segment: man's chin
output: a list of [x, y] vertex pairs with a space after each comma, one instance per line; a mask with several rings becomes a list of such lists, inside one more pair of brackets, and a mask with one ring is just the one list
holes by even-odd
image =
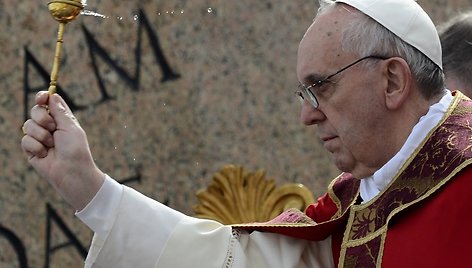
[[331, 156], [334, 163], [337, 168], [342, 172], [352, 173], [354, 168], [354, 164], [350, 163], [338, 155], [335, 154], [337, 153], [331, 153]]

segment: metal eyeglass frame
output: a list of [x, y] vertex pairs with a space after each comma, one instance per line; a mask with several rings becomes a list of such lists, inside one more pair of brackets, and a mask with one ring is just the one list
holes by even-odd
[[308, 86], [306, 86], [300, 83], [298, 87], [298, 89], [295, 93], [302, 99], [304, 100], [306, 99], [315, 109], [319, 107], [319, 103], [317, 99], [315, 94], [313, 93], [312, 89], [321, 86], [327, 82], [329, 82], [329, 79], [353, 66], [362, 61], [369, 58], [385, 60], [389, 58], [387, 57], [375, 55], [370, 55], [361, 58], [346, 66], [345, 66], [339, 70], [332, 74], [327, 76], [323, 79], [319, 80], [312, 84]]

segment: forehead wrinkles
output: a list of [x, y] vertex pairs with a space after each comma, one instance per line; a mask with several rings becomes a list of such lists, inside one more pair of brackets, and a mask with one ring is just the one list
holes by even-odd
[[[299, 46], [298, 61], [297, 71], [301, 82], [307, 77], [317, 76], [321, 77], [327, 74], [331, 70], [336, 67], [336, 63], [340, 62], [338, 59], [343, 56], [341, 44], [341, 40], [343, 31], [343, 25], [346, 25], [346, 20], [339, 9], [332, 9], [328, 11], [325, 11], [316, 18], [314, 22], [307, 31]], [[347, 13], [345, 9], [343, 13]], [[320, 73], [312, 73], [315, 71]]]

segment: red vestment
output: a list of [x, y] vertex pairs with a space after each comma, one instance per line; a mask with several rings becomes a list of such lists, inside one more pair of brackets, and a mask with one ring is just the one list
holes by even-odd
[[[327, 194], [320, 198], [317, 203], [308, 207], [305, 214], [290, 211], [267, 223], [244, 225], [244, 229], [274, 232], [309, 240], [323, 240], [331, 235], [334, 263], [342, 267], [469, 267], [468, 253], [472, 250], [472, 245], [467, 243], [472, 240], [472, 203], [472, 101], [457, 92], [449, 111], [405, 164], [384, 191], [370, 201], [360, 205], [359, 190], [360, 181], [345, 173], [333, 181]], [[314, 220], [316, 224], [307, 223], [306, 216]]]

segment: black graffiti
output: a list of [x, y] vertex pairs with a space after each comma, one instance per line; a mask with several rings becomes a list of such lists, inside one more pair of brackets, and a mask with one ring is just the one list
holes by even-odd
[[[135, 68], [133, 72], [128, 72], [118, 64], [119, 61], [114, 59], [95, 38], [93, 34], [86, 26], [82, 25], [82, 30], [88, 49], [91, 62], [91, 66], [97, 82], [100, 93], [98, 100], [91, 103], [79, 105], [67, 93], [65, 89], [58, 84], [57, 91], [64, 99], [73, 111], [81, 110], [86, 108], [90, 105], [97, 105], [102, 104], [107, 101], [113, 100], [113, 95], [111, 90], [107, 89], [99, 69], [98, 59], [105, 64], [133, 91], [139, 91], [140, 87], [140, 73], [141, 67], [143, 35], [147, 37], [155, 59], [159, 66], [162, 74], [161, 81], [163, 83], [178, 79], [181, 76], [171, 68], [162, 50], [159, 38], [144, 12], [141, 9], [138, 14], [139, 19], [137, 39], [134, 54]], [[85, 259], [87, 254], [87, 249], [50, 204], [46, 203], [47, 216], [46, 221], [45, 254], [44, 267], [49, 268], [52, 255], [58, 251], [74, 249], [81, 257]], [[24, 73], [23, 77], [24, 105], [24, 120], [28, 119], [31, 99], [37, 91], [48, 89], [50, 76], [45, 67], [41, 64], [30, 50], [25, 45], [24, 50]], [[12, 232], [0, 225], [0, 236], [6, 237], [16, 252], [21, 268], [28, 267], [27, 258], [27, 252], [24, 247], [22, 241]], [[67, 238], [67, 242], [54, 245], [52, 244], [53, 230], [53, 225], [58, 227], [61, 233]], [[141, 183], [141, 174], [138, 165], [135, 169], [135, 175], [118, 181], [124, 184], [128, 184], [136, 182]], [[36, 81], [34, 85], [32, 81]]]
[[[87, 255], [87, 251], [80, 241], [77, 237], [65, 223], [59, 215], [48, 202], [46, 205], [47, 214], [46, 223], [46, 229], [45, 264], [45, 268], [49, 268], [51, 256], [53, 254], [57, 251], [71, 246], [75, 248], [80, 255], [85, 260]], [[62, 232], [68, 239], [68, 241], [54, 246], [51, 244], [52, 228], [53, 223], [57, 225]], [[120, 183], [125, 184], [129, 184], [135, 182], [141, 183], [141, 172], [137, 169], [136, 171], [137, 175], [127, 178], [119, 180]]]
[[[17, 256], [18, 263], [20, 268], [27, 268], [28, 264], [25, 247], [24, 246], [22, 242], [15, 234], [15, 233], [0, 224], [0, 237], [4, 237], [9, 243], [13, 248]], [[1, 251], [0, 254], [1, 256]]]
[[106, 100], [109, 96], [98, 69], [97, 57], [100, 57], [108, 66], [114, 70], [123, 81], [129, 85], [132, 90], [139, 90], [140, 84], [140, 73], [142, 53], [141, 53], [143, 30], [146, 32], [156, 60], [159, 65], [163, 75], [160, 82], [164, 82], [177, 79], [181, 76], [172, 70], [162, 51], [159, 39], [153, 30], [144, 12], [141, 9], [138, 14], [139, 19], [138, 28], [138, 37], [136, 47], [134, 52], [135, 56], [135, 66], [134, 74], [129, 74], [124, 68], [120, 67], [117, 63], [95, 39], [88, 29], [84, 25], [82, 27], [87, 44], [89, 48], [90, 56], [92, 63], [93, 70], [99, 84], [99, 88], [103, 99]]
[[[29, 50], [27, 47], [24, 47], [25, 60], [24, 63], [24, 80], [23, 84], [24, 96], [24, 120], [26, 120], [29, 114], [29, 98], [31, 95], [36, 93], [40, 90], [44, 90], [48, 88], [50, 80], [50, 75]], [[66, 94], [60, 85], [57, 85], [57, 93], [61, 95], [68, 104], [72, 111], [83, 109], [85, 106], [78, 105]], [[35, 68], [33, 69], [37, 72], [37, 76], [44, 82], [42, 84], [34, 86], [30, 84], [30, 67]]]
[[139, 170], [139, 168], [136, 168], [135, 173], [136, 171], [136, 175], [132, 176], [131, 177], [120, 180], [119, 179], [119, 183], [124, 184], [129, 184], [133, 182], [137, 182], [139, 185], [141, 182], [141, 180], [142, 176]]
[[[51, 258], [54, 253], [62, 249], [67, 250], [72, 246], [79, 254], [85, 260], [87, 254], [87, 250], [70, 228], [65, 223], [63, 219], [59, 215], [52, 205], [46, 202], [46, 227], [45, 250], [45, 256], [44, 267], [49, 268], [51, 264]], [[27, 251], [21, 239], [11, 230], [0, 224], [0, 239], [6, 239], [8, 243], [12, 248], [16, 255], [19, 268], [28, 268], [28, 264]], [[57, 245], [52, 245], [51, 238], [53, 235], [52, 227], [53, 223], [57, 226], [63, 234], [67, 237], [68, 241]], [[137, 183], [140, 184], [142, 176], [138, 169], [136, 172], [138, 174], [118, 181], [123, 184]], [[0, 260], [2, 257], [3, 249], [0, 249]]]
[[[70, 246], [74, 247], [83, 259], [85, 259], [87, 255], [87, 250], [82, 244], [77, 237], [64, 222], [53, 208], [48, 202], [46, 205], [47, 214], [46, 225], [46, 235], [45, 258], [45, 268], [48, 268], [50, 263], [50, 256], [55, 252]], [[53, 246], [51, 242], [52, 228], [54, 222], [68, 239], [67, 242], [56, 245]]]
[[[88, 49], [92, 65], [93, 72], [97, 82], [100, 93], [100, 97], [98, 101], [89, 105], [101, 104], [105, 102], [113, 99], [113, 97], [106, 88], [104, 81], [98, 67], [97, 59], [99, 58], [127, 84], [131, 90], [136, 91], [140, 90], [140, 76], [142, 52], [142, 44], [143, 34], [146, 33], [155, 59], [162, 73], [161, 83], [179, 79], [180, 75], [171, 68], [162, 50], [159, 38], [152, 26], [143, 10], [139, 10], [138, 14], [138, 37], [134, 53], [135, 68], [134, 73], [130, 74], [122, 67], [112, 57], [95, 38], [90, 30], [86, 26], [82, 25], [82, 29]], [[28, 118], [29, 97], [33, 94], [40, 90], [44, 90], [48, 87], [50, 78], [49, 74], [46, 70], [36, 59], [26, 46], [25, 48], [24, 79], [24, 120]], [[57, 91], [66, 101], [73, 111], [79, 110], [87, 107], [88, 105], [79, 106], [72, 99], [68, 97], [65, 91], [58, 84]], [[30, 84], [30, 68], [33, 68], [44, 83], [34, 86]]]

